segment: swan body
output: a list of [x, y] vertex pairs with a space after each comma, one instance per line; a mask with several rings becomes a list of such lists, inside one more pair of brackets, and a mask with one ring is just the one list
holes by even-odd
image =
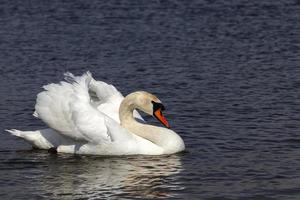
[[130, 155], [139, 154], [152, 155], [171, 154], [182, 151], [186, 148], [181, 137], [176, 133], [170, 129], [146, 124], [141, 122], [143, 119], [136, 110], [137, 109], [155, 117], [168, 127], [168, 123], [162, 114], [163, 106], [157, 97], [147, 92], [142, 91], [134, 92], [125, 97], [113, 86], [100, 81], [96, 81], [89, 72], [79, 76], [75, 76], [69, 72], [65, 74], [66, 81], [62, 81], [58, 84], [50, 84], [43, 87], [45, 90], [38, 94], [36, 102], [34, 116], [39, 118], [50, 127], [46, 129], [33, 131], [7, 130], [13, 135], [24, 139], [35, 147], [41, 149], [46, 149], [55, 148], [57, 152], [79, 154], [108, 155]]

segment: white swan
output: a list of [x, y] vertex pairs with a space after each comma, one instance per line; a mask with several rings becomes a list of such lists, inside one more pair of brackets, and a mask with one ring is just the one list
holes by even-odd
[[134, 110], [137, 109], [154, 116], [162, 123], [169, 128], [169, 124], [161, 112], [164, 108], [160, 100], [152, 94], [142, 91], [135, 92], [130, 94], [124, 98], [116, 88], [103, 82], [94, 80], [89, 71], [86, 74], [76, 77], [70, 73], [65, 74], [66, 81], [63, 81], [58, 84], [51, 84], [44, 86], [45, 91], [38, 94], [35, 109], [34, 115], [46, 123], [51, 128], [42, 130], [32, 131], [6, 130], [12, 134], [24, 139], [30, 143], [35, 147], [41, 149], [54, 149], [58, 152], [66, 153], [85, 154], [108, 155], [127, 155], [138, 154], [153, 155], [170, 154], [182, 151], [186, 148], [181, 137], [172, 130], [139, 122], [135, 118], [142, 120], [141, 116]]

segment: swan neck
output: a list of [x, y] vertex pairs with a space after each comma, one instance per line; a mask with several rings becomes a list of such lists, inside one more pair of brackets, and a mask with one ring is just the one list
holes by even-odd
[[168, 129], [160, 127], [144, 124], [136, 121], [133, 115], [134, 109], [141, 109], [138, 104], [136, 97], [134, 93], [125, 97], [120, 106], [119, 113], [121, 125], [123, 127], [132, 133], [150, 141], [163, 149], [164, 153], [172, 153], [184, 150], [184, 144], [182, 139], [174, 132]]
[[139, 122], [134, 118], [133, 113], [135, 109], [140, 109], [138, 102], [137, 97], [140, 94], [136, 93], [133, 93], [125, 97], [120, 106], [119, 113], [121, 126], [125, 128], [132, 133], [139, 136], [144, 138], [154, 143], [158, 142], [152, 132], [151, 128], [147, 125]]
[[126, 124], [136, 122], [133, 116], [133, 112], [136, 107], [134, 100], [129, 96], [128, 96], [124, 98], [120, 106], [119, 110], [119, 114], [121, 126], [125, 127], [126, 129]]

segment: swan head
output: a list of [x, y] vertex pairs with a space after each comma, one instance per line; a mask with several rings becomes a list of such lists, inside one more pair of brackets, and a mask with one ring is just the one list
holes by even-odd
[[164, 112], [165, 108], [161, 101], [154, 95], [150, 93], [143, 91], [139, 91], [131, 94], [128, 96], [132, 96], [134, 99], [135, 108], [136, 108], [154, 117], [164, 125], [165, 127], [170, 128], [170, 126], [167, 120], [164, 116], [162, 112], [163, 110]]
[[170, 126], [167, 120], [164, 116], [162, 112], [163, 110], [164, 112], [165, 108], [163, 104], [158, 102], [152, 101], [151, 100], [153, 113], [152, 115], [164, 125], [165, 127], [170, 128]]

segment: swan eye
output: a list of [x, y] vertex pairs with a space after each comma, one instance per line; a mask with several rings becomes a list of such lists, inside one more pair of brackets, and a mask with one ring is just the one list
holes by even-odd
[[158, 111], [156, 110], [161, 109], [161, 111], [164, 111], [165, 109], [164, 105], [161, 103], [156, 102], [152, 101], [151, 102], [153, 105], [153, 112]]

